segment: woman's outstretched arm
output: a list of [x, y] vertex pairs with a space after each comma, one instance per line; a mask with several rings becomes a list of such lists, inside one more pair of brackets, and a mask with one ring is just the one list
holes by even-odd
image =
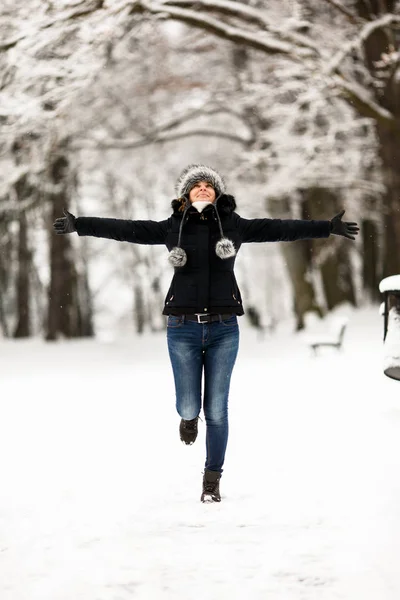
[[63, 234], [76, 232], [81, 236], [91, 236], [143, 244], [164, 244], [167, 235], [168, 227], [168, 219], [163, 221], [114, 219], [110, 218], [86, 217], [76, 217], [68, 211], [64, 210], [64, 217], [57, 218], [53, 225], [56, 234]]
[[242, 236], [242, 242], [292, 241], [303, 239], [320, 238], [327, 238], [330, 234], [339, 235], [354, 240], [359, 230], [357, 223], [353, 222], [342, 222], [344, 210], [330, 220], [307, 220], [285, 219], [287, 220], [265, 218], [247, 219], [242, 218], [237, 215], [237, 226]]

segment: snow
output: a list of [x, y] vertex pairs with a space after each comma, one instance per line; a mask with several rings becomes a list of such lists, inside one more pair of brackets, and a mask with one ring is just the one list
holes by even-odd
[[329, 319], [329, 324], [324, 325], [324, 327], [319, 327], [320, 331], [318, 335], [313, 334], [313, 336], [308, 336], [306, 340], [308, 344], [334, 344], [339, 342], [341, 332], [343, 327], [347, 327], [348, 319], [344, 317], [335, 317]]
[[400, 290], [400, 275], [394, 275], [385, 278], [380, 282], [379, 287], [379, 291], [382, 293], [389, 291], [396, 291]]
[[397, 382], [382, 375], [382, 322], [375, 307], [351, 313], [342, 353], [329, 348], [313, 359], [305, 342], [306, 334], [293, 334], [287, 324], [262, 340], [241, 321], [241, 349], [232, 379], [230, 402], [230, 439], [221, 488], [223, 499], [220, 505], [203, 505], [199, 502], [204, 458], [204, 421], [200, 423], [199, 440], [188, 448], [179, 441], [173, 386], [164, 333], [104, 342], [91, 340], [47, 344], [39, 340], [0, 342], [1, 418], [0, 425], [0, 570], [0, 597], [4, 600], [73, 600], [235, 599], [330, 600], [358, 598], [365, 600], [397, 600], [400, 593], [398, 558], [400, 550], [400, 409]]

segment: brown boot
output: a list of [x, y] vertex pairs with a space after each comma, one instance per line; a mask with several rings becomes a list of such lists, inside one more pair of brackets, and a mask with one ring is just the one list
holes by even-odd
[[203, 489], [201, 497], [201, 502], [220, 502], [221, 500], [219, 485], [221, 474], [220, 472], [212, 471], [206, 469], [204, 473], [203, 480]]

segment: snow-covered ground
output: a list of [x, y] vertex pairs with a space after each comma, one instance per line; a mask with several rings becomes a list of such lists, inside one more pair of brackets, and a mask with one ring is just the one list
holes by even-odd
[[328, 348], [313, 359], [302, 335], [294, 336], [286, 326], [262, 340], [241, 321], [241, 349], [232, 380], [230, 403], [230, 438], [221, 488], [223, 499], [220, 505], [203, 505], [199, 502], [204, 458], [204, 421], [195, 445], [187, 448], [179, 441], [172, 375], [163, 334], [105, 342], [81, 341], [49, 344], [39, 341], [0, 341], [0, 600], [154, 600], [161, 599], [338, 600], [398, 600], [400, 593], [400, 384], [382, 375], [382, 324], [377, 307], [351, 313], [342, 354]]

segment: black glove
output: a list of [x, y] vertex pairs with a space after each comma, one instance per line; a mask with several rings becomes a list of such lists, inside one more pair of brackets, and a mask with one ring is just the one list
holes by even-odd
[[355, 236], [359, 233], [359, 228], [356, 222], [343, 222], [342, 218], [346, 210], [342, 210], [340, 213], [333, 217], [330, 222], [331, 226], [331, 234], [342, 236], [355, 241]]
[[64, 234], [71, 233], [76, 231], [76, 227], [75, 223], [76, 221], [76, 217], [65, 209], [63, 212], [65, 216], [60, 218], [57, 218], [53, 225], [55, 230], [56, 234]]

